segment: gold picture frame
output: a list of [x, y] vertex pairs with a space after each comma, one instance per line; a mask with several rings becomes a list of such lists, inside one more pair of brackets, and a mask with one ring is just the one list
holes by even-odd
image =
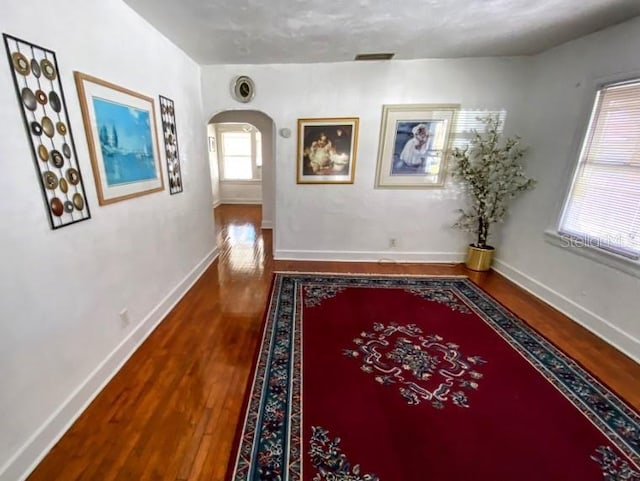
[[335, 118], [302, 118], [298, 120], [297, 177], [297, 184], [354, 184], [357, 155], [359, 121], [358, 117], [337, 117]]
[[105, 205], [164, 190], [154, 102], [152, 98], [78, 71], [74, 73], [99, 203]]
[[430, 188], [442, 188], [445, 183], [447, 157], [450, 149], [451, 132], [461, 105], [455, 104], [408, 104], [404, 105], [383, 105], [375, 184], [375, 188], [400, 188], [407, 189]]

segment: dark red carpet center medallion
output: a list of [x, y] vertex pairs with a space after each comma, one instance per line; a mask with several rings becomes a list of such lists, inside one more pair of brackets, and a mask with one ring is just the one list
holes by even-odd
[[246, 409], [229, 471], [229, 480], [359, 481], [640, 481], [640, 416], [591, 375], [464, 277], [400, 277], [304, 274], [276, 274]]

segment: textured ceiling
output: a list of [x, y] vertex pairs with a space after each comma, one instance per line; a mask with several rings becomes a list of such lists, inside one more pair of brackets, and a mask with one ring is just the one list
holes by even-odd
[[640, 0], [327, 0], [123, 0], [200, 64], [329, 62], [352, 60], [356, 53], [394, 52], [399, 59], [486, 56], [505, 56], [534, 54], [561, 43], [640, 15]]

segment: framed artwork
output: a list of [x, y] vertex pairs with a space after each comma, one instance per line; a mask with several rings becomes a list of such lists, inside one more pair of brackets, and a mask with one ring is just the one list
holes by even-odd
[[161, 169], [153, 99], [103, 80], [78, 72], [74, 72], [95, 181], [100, 205], [105, 205], [143, 195], [164, 190], [164, 183]]
[[167, 169], [167, 176], [170, 193], [171, 195], [183, 192], [183, 188], [176, 127], [174, 101], [160, 95], [159, 99], [161, 114]]
[[417, 188], [440, 187], [444, 186], [446, 171], [446, 163], [450, 142], [450, 134], [459, 106], [454, 104], [438, 105], [428, 105], [384, 105], [383, 107], [376, 177], [376, 188]]
[[84, 189], [84, 185], [78, 161], [55, 52], [3, 33], [4, 41], [19, 105], [33, 157], [37, 176], [42, 192], [51, 228], [56, 229], [89, 219], [91, 216]]
[[326, 184], [330, 183], [353, 184], [356, 164], [359, 118], [318, 118], [316, 119], [298, 119], [297, 184]]

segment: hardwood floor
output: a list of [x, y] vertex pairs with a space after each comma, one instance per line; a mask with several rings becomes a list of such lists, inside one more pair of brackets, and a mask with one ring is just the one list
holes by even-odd
[[474, 273], [459, 265], [436, 265], [273, 261], [271, 231], [260, 231], [260, 208], [251, 206], [220, 206], [215, 213], [221, 255], [93, 402], [29, 477], [30, 481], [73, 480], [105, 481], [110, 480], [223, 480], [252, 362], [273, 270], [410, 274], [465, 274], [480, 286], [591, 371], [640, 411], [640, 366], [564, 316], [495, 273]]

